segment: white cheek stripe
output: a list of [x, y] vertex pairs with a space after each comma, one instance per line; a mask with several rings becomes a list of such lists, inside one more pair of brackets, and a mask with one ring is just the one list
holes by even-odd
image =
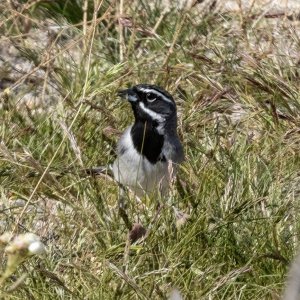
[[160, 97], [165, 101], [173, 104], [173, 102], [161, 93], [158, 91], [154, 89], [140, 88], [139, 89], [139, 90], [144, 92], [147, 93], [152, 93]]
[[159, 114], [153, 111], [146, 107], [145, 106], [143, 102], [140, 102], [139, 105], [141, 109], [153, 119], [158, 122], [160, 123], [165, 122], [165, 118], [164, 118]]

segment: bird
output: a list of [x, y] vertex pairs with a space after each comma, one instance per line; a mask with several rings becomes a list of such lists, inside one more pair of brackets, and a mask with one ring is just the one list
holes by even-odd
[[170, 174], [170, 163], [174, 170], [184, 159], [183, 147], [177, 132], [177, 109], [175, 101], [171, 94], [161, 87], [150, 84], [139, 84], [129, 88], [118, 92], [118, 96], [126, 100], [130, 103], [134, 117], [134, 122], [124, 131], [119, 140], [117, 146], [117, 157], [113, 163], [112, 168], [113, 175], [116, 181], [132, 190], [137, 197], [156, 194], [165, 195], [168, 191], [172, 174]]
[[294, 260], [290, 268], [289, 273], [287, 277], [287, 281], [284, 293], [282, 299], [285, 300], [299, 300], [300, 298], [300, 253], [298, 253], [298, 254]]

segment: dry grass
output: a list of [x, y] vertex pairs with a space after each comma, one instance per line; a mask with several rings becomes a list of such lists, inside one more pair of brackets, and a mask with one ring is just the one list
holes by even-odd
[[[0, 19], [0, 86], [1, 90], [0, 131], [0, 233], [12, 231], [16, 234], [31, 231], [41, 236], [48, 250], [44, 258], [31, 258], [22, 263], [12, 277], [5, 281], [1, 291], [5, 299], [165, 299], [173, 288], [177, 288], [185, 299], [280, 299], [287, 268], [298, 247], [300, 179], [299, 175], [300, 109], [299, 81], [300, 25], [297, 19], [283, 13], [275, 15], [252, 7], [249, 11], [225, 12], [214, 6], [168, 11], [144, 1], [86, 1], [10, 1], [0, 6], [3, 13]], [[180, 169], [176, 186], [163, 206], [158, 207], [159, 199], [147, 199], [142, 206], [128, 195], [126, 213], [131, 223], [139, 222], [148, 230], [146, 238], [133, 244], [129, 243], [128, 230], [117, 210], [118, 186], [107, 177], [96, 178], [85, 175], [82, 169], [109, 164], [114, 160], [114, 150], [119, 134], [132, 120], [130, 108], [116, 98], [116, 90], [142, 82], [155, 83], [164, 87], [175, 96], [179, 111], [179, 132], [185, 148], [186, 160]], [[172, 206], [189, 215], [185, 223], [178, 228], [178, 213]], [[0, 262], [5, 269], [6, 255], [0, 252]]]

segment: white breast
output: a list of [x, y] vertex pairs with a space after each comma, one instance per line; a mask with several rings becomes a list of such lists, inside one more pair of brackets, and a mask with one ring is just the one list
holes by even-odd
[[[159, 191], [163, 193], [167, 190], [169, 183], [168, 167], [167, 162], [159, 162], [155, 164], [151, 164], [148, 160], [136, 151], [133, 144], [130, 133], [131, 127], [128, 127], [122, 136], [118, 144], [118, 156], [113, 165], [113, 173], [116, 180], [122, 184], [127, 186], [135, 192], [137, 196], [142, 197], [144, 193], [151, 194]], [[119, 152], [121, 149], [125, 149], [124, 153]]]

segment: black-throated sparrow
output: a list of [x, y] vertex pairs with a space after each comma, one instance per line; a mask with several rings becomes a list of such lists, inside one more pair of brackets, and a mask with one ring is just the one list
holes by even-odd
[[118, 143], [117, 152], [117, 158], [113, 164], [113, 173], [116, 180], [120, 183], [128, 187], [135, 192], [137, 196], [143, 196], [144, 193], [151, 194], [154, 192], [159, 191], [163, 194], [167, 191], [170, 180], [170, 176], [168, 167], [170, 163], [175, 164], [182, 162], [184, 157], [181, 143], [177, 134], [177, 113], [176, 104], [172, 96], [165, 90], [155, 85], [144, 84], [140, 84], [130, 88], [119, 92], [119, 96], [128, 100], [132, 107], [135, 119], [134, 123], [126, 129]]

